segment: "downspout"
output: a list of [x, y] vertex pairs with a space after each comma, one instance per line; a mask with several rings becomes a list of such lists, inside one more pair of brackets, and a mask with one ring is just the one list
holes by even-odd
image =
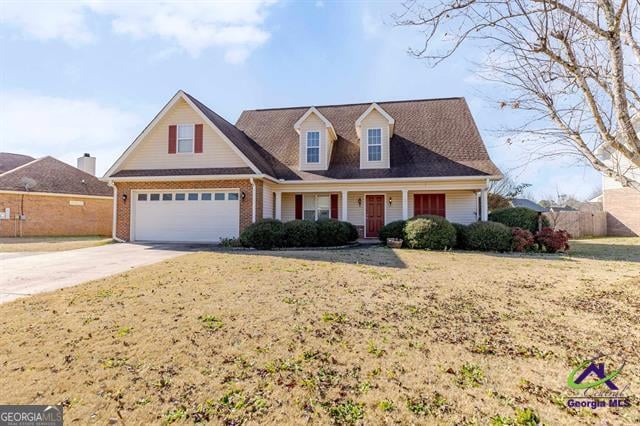
[[124, 240], [120, 239], [116, 236], [117, 218], [117, 204], [118, 200], [117, 193], [118, 195], [117, 186], [110, 180], [107, 185], [113, 189], [113, 207], [112, 230], [112, 239], [117, 242], [124, 243]]
[[256, 185], [253, 177], [250, 177], [250, 182], [252, 186], [252, 223], [256, 223]]

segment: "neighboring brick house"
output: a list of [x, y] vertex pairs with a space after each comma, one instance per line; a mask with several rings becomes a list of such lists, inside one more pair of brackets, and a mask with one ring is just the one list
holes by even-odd
[[[105, 183], [95, 177], [95, 159], [86, 155], [79, 159], [79, 165], [88, 171], [81, 170], [49, 156], [38, 159], [23, 155], [7, 153], [0, 153], [0, 236], [4, 237], [112, 235], [113, 203], [112, 189]], [[88, 173], [92, 168], [94, 173]]]
[[447, 217], [451, 222], [466, 223], [487, 219], [487, 191], [490, 180], [501, 179], [501, 173], [490, 159], [464, 98], [455, 98], [255, 110], [244, 111], [234, 126], [186, 92], [179, 90], [102, 178], [115, 188], [114, 196], [117, 203], [115, 238], [128, 241], [166, 241], [217, 242], [221, 238], [237, 237], [244, 228], [259, 219], [276, 218], [285, 221], [297, 219], [341, 219], [355, 224], [364, 238], [376, 237], [381, 226], [392, 221], [420, 214], [435, 214]]

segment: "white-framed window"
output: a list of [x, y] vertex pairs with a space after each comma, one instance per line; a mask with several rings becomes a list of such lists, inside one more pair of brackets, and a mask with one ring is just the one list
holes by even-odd
[[192, 153], [194, 150], [194, 124], [182, 124], [177, 126], [177, 153]]
[[382, 161], [382, 129], [378, 128], [371, 128], [367, 130], [367, 145], [368, 161]]
[[235, 201], [239, 199], [238, 193], [228, 193], [227, 198], [227, 200], [231, 201]]
[[303, 219], [312, 221], [330, 219], [331, 199], [330, 195], [303, 195]]
[[308, 131], [306, 134], [306, 163], [319, 163], [320, 145], [320, 131]]

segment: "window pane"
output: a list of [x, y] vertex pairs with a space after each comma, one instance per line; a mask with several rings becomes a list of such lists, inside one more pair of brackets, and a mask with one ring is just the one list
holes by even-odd
[[224, 200], [225, 198], [225, 194], [223, 193], [215, 193], [215, 198], [213, 199], [218, 200]]
[[175, 196], [175, 200], [178, 201], [184, 201], [185, 199], [185, 194], [183, 193], [177, 193]]
[[316, 209], [315, 200], [315, 196], [313, 195], [303, 195], [303, 209], [306, 210], [310, 210], [314, 211]]
[[326, 196], [322, 195], [324, 196], [318, 196], [317, 199], [317, 208], [320, 209], [329, 209], [330, 207], [330, 196]]
[[377, 145], [379, 146], [368, 146], [368, 161], [381, 161], [381, 146]]
[[201, 195], [201, 199], [205, 201], [210, 201], [212, 198], [212, 194], [210, 193], [202, 193]]
[[150, 194], [150, 200], [153, 201], [159, 201], [160, 199], [160, 194]]
[[303, 219], [306, 220], [315, 221], [315, 210], [304, 210], [304, 212]]
[[138, 194], [137, 196], [137, 200], [140, 201], [146, 201], [147, 199], [147, 194]]
[[236, 193], [229, 193], [228, 196], [228, 200], [238, 200], [238, 194]]
[[191, 201], [197, 201], [198, 199], [198, 193], [189, 193], [188, 196], [188, 200]]
[[321, 220], [330, 219], [330, 211], [328, 210], [318, 210], [318, 220]]
[[177, 135], [178, 139], [192, 139], [193, 137], [193, 132], [194, 126], [189, 124], [190, 125], [178, 125], [177, 128]]
[[307, 148], [307, 163], [318, 163], [319, 161], [319, 148]]
[[319, 147], [320, 133], [318, 132], [307, 132], [307, 147]]
[[172, 194], [170, 193], [164, 193], [166, 194], [162, 194], [162, 200], [165, 201], [171, 201], [172, 199]]
[[371, 145], [380, 145], [381, 143], [381, 129], [368, 129], [368, 144]]
[[192, 152], [193, 150], [193, 140], [191, 139], [186, 139], [184, 140], [178, 140], [178, 152]]

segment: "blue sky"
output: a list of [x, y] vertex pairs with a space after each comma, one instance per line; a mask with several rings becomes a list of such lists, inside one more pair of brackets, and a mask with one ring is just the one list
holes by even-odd
[[558, 192], [586, 197], [601, 185], [598, 174], [570, 159], [528, 163], [525, 151], [516, 144], [506, 144], [495, 130], [522, 118], [498, 109], [490, 97], [501, 89], [479, 81], [471, 61], [483, 60], [479, 51], [469, 47], [433, 70], [407, 54], [407, 48], [421, 44], [421, 35], [414, 30], [393, 27], [390, 14], [401, 10], [398, 2], [269, 1], [233, 3], [215, 2], [57, 2], [2, 1], [0, 14], [0, 150], [40, 156], [52, 155], [74, 165], [76, 157], [87, 151], [98, 157], [98, 173], [103, 173], [178, 89], [186, 90], [233, 123], [243, 109], [284, 106], [313, 105], [422, 98], [465, 96], [493, 159], [503, 171], [511, 171], [516, 181], [532, 183], [531, 194], [536, 199]]

